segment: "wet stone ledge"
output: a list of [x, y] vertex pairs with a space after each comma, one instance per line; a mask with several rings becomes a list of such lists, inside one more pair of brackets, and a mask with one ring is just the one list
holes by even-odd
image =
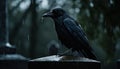
[[86, 58], [81, 57], [67, 56], [62, 56], [54, 55], [52, 56], [48, 56], [40, 58], [37, 58], [29, 61], [28, 64], [28, 69], [66, 69], [64, 68], [71, 69], [101, 69], [101, 65], [99, 61], [94, 60]]

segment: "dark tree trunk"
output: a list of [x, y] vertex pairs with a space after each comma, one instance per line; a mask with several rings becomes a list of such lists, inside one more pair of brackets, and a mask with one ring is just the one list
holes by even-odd
[[0, 5], [0, 45], [6, 42], [6, 0], [1, 0]]
[[35, 51], [35, 49], [37, 45], [37, 34], [38, 30], [37, 21], [37, 17], [36, 6], [37, 8], [36, 0], [31, 0], [31, 8], [32, 6], [31, 11], [32, 18], [31, 19], [31, 23], [30, 36], [30, 53], [29, 51], [30, 55], [30, 58], [34, 57]]

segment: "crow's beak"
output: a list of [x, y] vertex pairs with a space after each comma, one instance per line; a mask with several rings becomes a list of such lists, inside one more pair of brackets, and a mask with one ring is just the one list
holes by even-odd
[[52, 12], [49, 12], [44, 14], [43, 13], [43, 17], [52, 17]]

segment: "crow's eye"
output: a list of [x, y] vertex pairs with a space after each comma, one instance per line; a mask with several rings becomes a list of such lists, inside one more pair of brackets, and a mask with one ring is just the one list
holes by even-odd
[[57, 14], [57, 11], [55, 10], [52, 11], [53, 14]]
[[64, 13], [64, 11], [60, 9], [56, 9], [52, 10], [53, 15], [56, 17], [62, 16]]

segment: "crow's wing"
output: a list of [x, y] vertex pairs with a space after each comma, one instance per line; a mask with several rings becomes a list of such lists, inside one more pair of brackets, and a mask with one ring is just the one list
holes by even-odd
[[[80, 25], [77, 25], [75, 21], [73, 19], [67, 18], [66, 19], [65, 18], [63, 22], [65, 27], [68, 31], [70, 35], [72, 35], [73, 38], [75, 38], [75, 41], [80, 42], [82, 46], [85, 46], [82, 48], [86, 48], [90, 50], [91, 50], [91, 48], [88, 42], [88, 39], [87, 39], [85, 34], [83, 30]], [[74, 41], [74, 40], [73, 39], [73, 41]]]

